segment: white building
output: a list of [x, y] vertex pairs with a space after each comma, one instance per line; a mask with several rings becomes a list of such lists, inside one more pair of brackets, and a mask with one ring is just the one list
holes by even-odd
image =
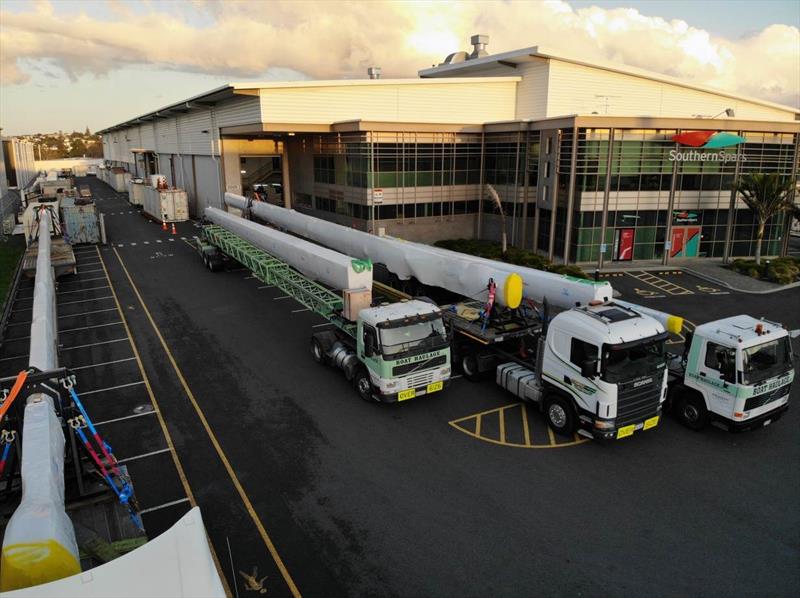
[[[487, 183], [501, 194], [512, 243], [567, 262], [601, 263], [615, 260], [750, 255], [754, 236], [752, 216], [731, 193], [731, 182], [744, 172], [777, 172], [797, 181], [800, 131], [799, 109], [717, 90], [623, 66], [576, 59], [535, 47], [494, 55], [485, 54], [486, 36], [473, 36], [474, 52], [451, 54], [441, 65], [419, 71], [419, 78], [253, 83], [233, 83], [107, 128], [102, 132], [105, 158], [140, 175], [158, 172], [189, 192], [195, 216], [209, 205], [220, 206], [223, 191], [253, 194], [356, 227], [423, 241], [452, 237], [498, 237], [501, 220], [485, 197]], [[769, 226], [766, 253], [777, 253], [785, 239], [786, 222], [778, 218]], [[684, 146], [672, 137], [693, 131], [707, 147]]]

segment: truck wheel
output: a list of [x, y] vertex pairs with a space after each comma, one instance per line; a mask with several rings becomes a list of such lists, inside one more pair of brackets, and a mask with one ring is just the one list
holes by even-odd
[[708, 424], [709, 416], [703, 398], [699, 394], [693, 393], [688, 393], [678, 397], [674, 403], [674, 411], [679, 421], [687, 427], [693, 430], [700, 430]]
[[474, 353], [465, 353], [461, 359], [461, 369], [465, 377], [472, 382], [476, 382], [481, 380], [481, 375], [479, 369], [477, 357]]
[[317, 363], [321, 364], [325, 364], [326, 360], [325, 352], [319, 339], [315, 337], [312, 337], [311, 344], [312, 357]]
[[558, 434], [563, 436], [572, 437], [575, 433], [577, 421], [574, 410], [572, 406], [567, 399], [559, 395], [553, 395], [546, 400], [544, 409], [548, 424], [553, 431]]
[[353, 379], [353, 384], [356, 391], [363, 401], [373, 402], [372, 389], [372, 385], [370, 377], [367, 371], [362, 366], [356, 373]]

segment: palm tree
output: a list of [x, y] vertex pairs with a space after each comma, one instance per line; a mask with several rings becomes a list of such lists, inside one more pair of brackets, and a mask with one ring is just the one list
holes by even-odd
[[742, 176], [735, 184], [735, 190], [743, 201], [756, 216], [758, 225], [756, 239], [755, 261], [759, 266], [761, 262], [761, 248], [766, 225], [771, 218], [781, 212], [793, 209], [791, 201], [792, 182], [790, 178], [782, 176], [776, 173], [767, 174], [757, 173], [749, 173]]

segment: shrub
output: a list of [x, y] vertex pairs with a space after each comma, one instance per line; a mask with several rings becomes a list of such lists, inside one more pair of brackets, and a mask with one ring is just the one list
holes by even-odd
[[762, 264], [757, 265], [754, 260], [737, 259], [730, 266], [731, 269], [741, 274], [757, 279], [767, 280], [779, 284], [788, 284], [800, 280], [800, 259], [791, 256], [769, 260], [765, 260]]

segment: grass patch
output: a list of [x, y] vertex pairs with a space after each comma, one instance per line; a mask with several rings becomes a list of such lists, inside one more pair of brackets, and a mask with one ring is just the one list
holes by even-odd
[[17, 235], [13, 236], [8, 236], [5, 242], [0, 241], [0, 306], [4, 304], [8, 289], [20, 258], [24, 252], [25, 248], [24, 240], [22, 235]]
[[438, 247], [471, 255], [550, 272], [582, 278], [588, 278], [585, 272], [579, 267], [575, 265], [568, 265], [554, 264], [534, 252], [513, 247], [509, 247], [505, 255], [502, 254], [501, 244], [493, 241], [468, 239], [439, 240], [434, 245]]
[[757, 265], [754, 260], [737, 259], [727, 267], [732, 270], [738, 273], [752, 278], [771, 282], [782, 285], [800, 281], [800, 258], [796, 257], [789, 256], [768, 260], [762, 260], [761, 264]]

